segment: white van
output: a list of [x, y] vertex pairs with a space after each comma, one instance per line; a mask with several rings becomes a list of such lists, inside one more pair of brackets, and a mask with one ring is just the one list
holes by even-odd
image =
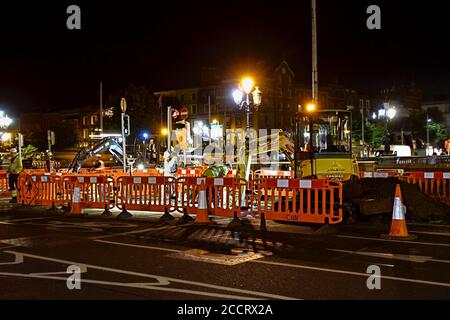
[[391, 144], [390, 149], [394, 156], [395, 155], [399, 157], [408, 157], [412, 156], [411, 147], [407, 145], [392, 145]]

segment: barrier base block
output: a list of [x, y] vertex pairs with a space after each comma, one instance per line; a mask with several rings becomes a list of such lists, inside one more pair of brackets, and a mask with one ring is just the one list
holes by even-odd
[[132, 217], [132, 214], [130, 213], [125, 209], [116, 217], [119, 218], [127, 218]]
[[406, 237], [392, 236], [388, 234], [382, 234], [381, 233], [380, 238], [384, 239], [393, 240], [414, 240], [418, 238], [418, 236], [413, 234], [410, 234]]
[[195, 220], [190, 216], [189, 216], [186, 209], [184, 209], [183, 212], [183, 216], [177, 220], [176, 225], [179, 225], [188, 223]]
[[175, 219], [169, 212], [167, 208], [164, 210], [164, 214], [160, 217], [159, 222], [166, 222], [171, 221]]
[[106, 205], [105, 204], [105, 209], [101, 215], [103, 217], [108, 217], [112, 216], [112, 213]]

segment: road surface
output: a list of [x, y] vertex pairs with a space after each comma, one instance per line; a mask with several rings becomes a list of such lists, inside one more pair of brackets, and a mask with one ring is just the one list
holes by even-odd
[[[0, 208], [0, 299], [251, 299], [450, 299], [450, 225], [408, 224], [409, 231], [417, 235], [418, 239], [411, 241], [398, 241], [382, 239], [379, 235], [389, 230], [389, 223], [358, 223], [343, 226], [322, 228], [268, 223], [268, 231], [261, 233], [256, 222], [233, 228], [227, 227], [229, 219], [216, 219], [213, 225], [196, 225], [192, 223], [177, 225], [175, 220], [164, 223], [159, 222], [160, 213], [143, 213], [127, 219], [100, 216], [101, 211], [90, 210], [87, 215], [73, 216], [40, 208], [12, 205], [2, 199]], [[370, 265], [381, 270], [380, 288], [368, 289], [368, 283], [376, 285], [377, 279], [367, 272]], [[80, 288], [69, 289], [68, 284], [76, 285], [75, 271], [79, 271]]]

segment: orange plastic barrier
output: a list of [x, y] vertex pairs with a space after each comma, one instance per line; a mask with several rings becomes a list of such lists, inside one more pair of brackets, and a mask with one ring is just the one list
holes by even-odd
[[204, 171], [207, 167], [194, 167], [190, 168], [178, 168], [176, 176], [179, 177], [197, 177], [201, 176]]
[[360, 178], [382, 178], [397, 177], [401, 175], [403, 173], [396, 170], [384, 170], [380, 171], [360, 171]]
[[403, 181], [409, 183], [418, 185], [419, 187], [424, 193], [437, 200], [445, 202], [450, 203], [450, 172], [406, 172], [399, 178]]
[[254, 179], [255, 180], [263, 178], [273, 178], [277, 177], [284, 178], [294, 178], [296, 173], [292, 170], [288, 171], [276, 170], [265, 169], [255, 170], [253, 177]]
[[178, 211], [186, 209], [188, 213], [197, 214], [199, 209], [199, 193], [201, 186], [204, 186], [206, 191], [206, 201], [207, 207], [211, 214], [217, 216], [224, 216], [231, 217], [240, 210], [242, 189], [243, 184], [239, 180], [232, 177], [215, 178], [211, 177], [186, 177], [177, 179], [177, 195]]
[[123, 211], [130, 210], [165, 212], [179, 211], [185, 214], [199, 214], [203, 217], [198, 221], [206, 222], [208, 215], [228, 217], [244, 217], [249, 215], [262, 220], [272, 220], [335, 224], [342, 222], [342, 184], [334, 180], [311, 180], [266, 178], [255, 180], [249, 183], [244, 180], [232, 177], [215, 178], [209, 177], [183, 177], [176, 179], [171, 177], [140, 175], [115, 177], [102, 175], [21, 174], [19, 179], [20, 183], [19, 199], [20, 203], [35, 205], [49, 205], [56, 206], [71, 203], [72, 213], [81, 214], [83, 208], [110, 208], [117, 207]]
[[302, 222], [336, 224], [342, 222], [342, 185], [339, 181], [329, 180], [275, 179], [266, 179], [256, 180], [252, 183], [250, 201], [251, 215], [255, 217], [264, 214], [265, 219], [272, 220], [278, 220]]
[[61, 204], [62, 195], [61, 176], [56, 174], [45, 173], [27, 174], [22, 173], [19, 177], [18, 183], [19, 181], [18, 202], [21, 203], [31, 205], [49, 205], [56, 206]]
[[[69, 204], [73, 205], [74, 199], [83, 208], [113, 208], [115, 204], [114, 178], [110, 176], [94, 175], [65, 175], [62, 179], [61, 187], [62, 193], [61, 198], [61, 202], [65, 204]], [[76, 193], [76, 199], [73, 198]]]
[[175, 211], [177, 206], [176, 199], [175, 179], [171, 177], [157, 176], [121, 176], [116, 179], [116, 184], [117, 188], [116, 195], [116, 204], [119, 209], [151, 211]]
[[6, 171], [5, 170], [1, 170], [0, 173], [0, 196], [10, 196], [11, 194], [11, 192], [9, 190], [9, 185]]

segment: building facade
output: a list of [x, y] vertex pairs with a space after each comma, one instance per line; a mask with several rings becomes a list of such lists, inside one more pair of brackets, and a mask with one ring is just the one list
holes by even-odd
[[68, 148], [72, 147], [77, 148], [86, 146], [94, 141], [91, 136], [100, 132], [99, 123], [99, 111], [97, 107], [82, 108], [60, 111], [43, 111], [24, 113], [20, 115], [20, 129], [24, 136], [26, 142], [44, 149], [48, 147], [47, 134], [47, 130], [55, 131], [55, 144], [54, 148]]
[[[304, 106], [311, 101], [311, 87], [306, 84], [296, 82], [294, 72], [286, 61], [282, 62], [271, 68], [265, 68], [265, 72], [259, 74], [255, 79], [255, 84], [262, 93], [262, 103], [258, 110], [252, 113], [250, 119], [250, 126], [259, 129], [275, 129], [292, 130], [295, 125], [295, 115], [300, 106]], [[246, 128], [246, 114], [233, 102], [232, 91], [237, 88], [240, 79], [224, 79], [212, 85], [212, 80], [205, 82], [210, 84], [196, 87], [153, 92], [156, 97], [163, 97], [168, 101], [171, 97], [172, 106], [177, 107], [188, 107], [191, 126], [207, 126], [209, 122], [222, 124], [224, 130], [229, 129]], [[358, 107], [370, 105], [370, 99], [366, 96], [362, 96], [355, 91], [338, 84], [320, 85], [319, 92], [319, 109], [346, 109], [350, 106]], [[209, 73], [209, 79], [217, 79], [217, 76], [213, 76]]]

